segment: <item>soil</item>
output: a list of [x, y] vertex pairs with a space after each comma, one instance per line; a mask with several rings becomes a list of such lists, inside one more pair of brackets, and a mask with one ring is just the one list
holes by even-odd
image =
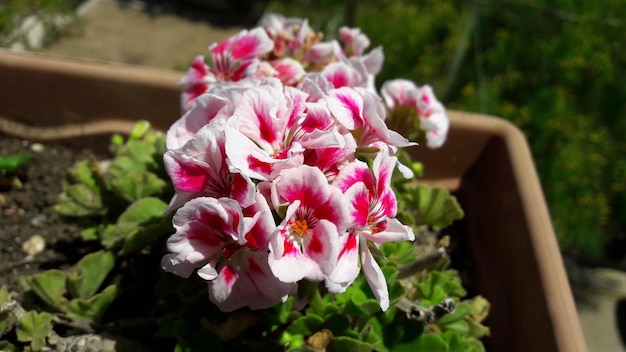
[[[94, 156], [94, 152], [87, 149], [77, 149], [57, 144], [48, 144], [34, 143], [6, 136], [0, 135], [0, 155], [5, 157], [20, 154], [33, 157], [13, 173], [4, 173], [0, 170], [0, 287], [6, 285], [9, 289], [17, 290], [20, 278], [55, 267], [62, 268], [81, 256], [80, 249], [74, 244], [80, 233], [80, 229], [76, 226], [64, 221], [53, 209], [62, 188], [62, 184], [71, 166], [78, 160]], [[37, 241], [38, 235], [43, 239], [45, 246], [41, 252], [29, 255], [22, 247]]]

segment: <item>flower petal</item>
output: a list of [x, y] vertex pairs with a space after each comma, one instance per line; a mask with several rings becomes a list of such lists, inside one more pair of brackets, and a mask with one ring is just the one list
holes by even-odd
[[372, 255], [367, 245], [367, 241], [360, 241], [360, 249], [362, 268], [363, 272], [368, 283], [380, 305], [382, 310], [385, 311], [389, 308], [389, 294], [386, 279], [379, 266]]

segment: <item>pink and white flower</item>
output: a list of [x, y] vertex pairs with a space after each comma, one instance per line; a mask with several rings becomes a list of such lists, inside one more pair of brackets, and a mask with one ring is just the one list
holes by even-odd
[[[208, 281], [210, 298], [222, 311], [231, 311], [238, 308], [248, 306], [253, 309], [267, 308], [284, 301], [294, 290], [295, 286], [281, 282], [269, 270], [267, 249], [268, 239], [275, 227], [269, 207], [258, 204], [253, 217], [246, 217], [238, 203], [234, 199], [201, 197], [189, 201], [177, 211], [173, 219], [173, 225], [177, 232], [167, 240], [167, 248], [171, 253], [164, 256], [161, 263], [165, 270], [183, 277], [189, 277], [193, 271], [197, 269], [197, 275]], [[259, 203], [264, 201], [262, 197], [258, 198]]]
[[339, 252], [340, 237], [346, 236], [345, 232], [349, 222], [349, 217], [347, 205], [339, 188], [329, 185], [324, 175], [318, 168], [303, 165], [298, 167], [284, 171], [272, 184], [272, 200], [279, 213], [285, 214], [270, 242], [270, 249], [269, 264], [274, 274], [283, 282], [296, 282], [302, 279], [307, 279], [311, 281], [321, 281], [333, 271]]
[[384, 83], [381, 90], [387, 106], [391, 110], [401, 107], [412, 109], [416, 109], [420, 122], [420, 128], [425, 131], [427, 144], [429, 148], [434, 149], [441, 147], [446, 139], [449, 128], [449, 120], [444, 107], [435, 96], [432, 89], [428, 84], [418, 88], [412, 81], [401, 79], [396, 79]]
[[343, 168], [334, 180], [332, 184], [342, 190], [345, 197], [349, 203], [349, 210], [351, 221], [349, 228], [349, 236], [345, 239], [339, 255], [337, 265], [332, 274], [327, 277], [326, 285], [330, 292], [337, 293], [342, 292], [352, 283], [359, 273], [358, 266], [359, 260], [367, 281], [384, 311], [389, 307], [389, 296], [385, 278], [379, 266], [368, 248], [368, 241], [378, 246], [383, 243], [408, 240], [413, 241], [415, 237], [411, 228], [402, 224], [395, 218], [397, 211], [397, 201], [393, 190], [390, 185], [393, 171], [397, 162], [397, 158], [389, 155], [387, 150], [381, 149], [374, 160], [373, 167], [371, 171], [366, 163], [357, 160]]

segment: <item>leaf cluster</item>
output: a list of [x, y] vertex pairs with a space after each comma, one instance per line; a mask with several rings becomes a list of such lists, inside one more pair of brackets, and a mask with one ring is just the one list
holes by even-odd
[[168, 183], [162, 160], [165, 146], [163, 133], [149, 131], [149, 123], [143, 121], [136, 124], [127, 141], [117, 134], [112, 140], [113, 159], [104, 162], [93, 159], [78, 162], [70, 172], [55, 209], [59, 214], [80, 222], [84, 228], [81, 235], [85, 241], [99, 241], [106, 249], [117, 251], [122, 255], [133, 253], [158, 240], [160, 234], [168, 233], [171, 228], [171, 218], [164, 215], [167, 205], [162, 199], [167, 199], [173, 193], [172, 186]]

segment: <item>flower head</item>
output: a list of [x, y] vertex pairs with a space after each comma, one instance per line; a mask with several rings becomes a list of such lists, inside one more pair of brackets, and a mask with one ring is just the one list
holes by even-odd
[[390, 306], [385, 276], [370, 249], [385, 242], [414, 240], [413, 230], [396, 219], [397, 202], [390, 176], [396, 167], [407, 177], [413, 176], [408, 168], [400, 164], [396, 155], [398, 148], [416, 145], [387, 126], [387, 112], [405, 111], [419, 120], [429, 147], [439, 147], [445, 140], [449, 125], [444, 107], [435, 97], [430, 86], [419, 87], [407, 80], [395, 80], [384, 83], [380, 97], [374, 85], [375, 76], [380, 72], [384, 58], [382, 47], [368, 51], [371, 40], [357, 28], [340, 27], [337, 40], [322, 41], [322, 34], [311, 29], [307, 20], [268, 14], [261, 19], [259, 27], [243, 31], [221, 42], [210, 45], [210, 65], [199, 55], [180, 81], [183, 90], [181, 101], [184, 113], [167, 131], [164, 163], [176, 192], [167, 210], [176, 212], [172, 221], [176, 231], [167, 242], [168, 253], [163, 257], [162, 266], [167, 271], [186, 277], [195, 272], [209, 284], [209, 299], [225, 312], [245, 306], [255, 309], [266, 308], [284, 301], [288, 295], [294, 295], [302, 281], [324, 282], [329, 293], [343, 293], [362, 271], [383, 311]]

